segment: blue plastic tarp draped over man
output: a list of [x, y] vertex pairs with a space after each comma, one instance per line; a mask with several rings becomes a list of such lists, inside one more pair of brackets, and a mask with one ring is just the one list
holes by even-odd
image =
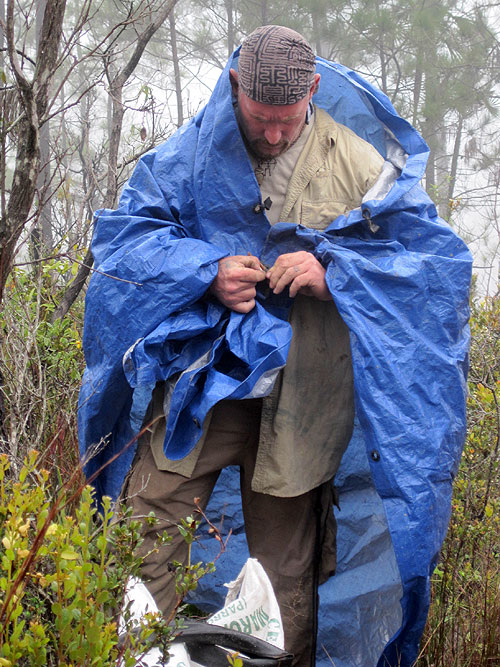
[[[250, 314], [237, 314], [204, 297], [217, 272], [217, 261], [225, 255], [251, 253], [270, 266], [283, 251], [308, 250], [327, 267], [326, 282], [350, 331], [354, 367], [358, 449], [354, 450], [376, 491], [392, 546], [401, 587], [400, 625], [373, 664], [410, 665], [415, 658], [428, 607], [430, 577], [449, 521], [451, 487], [464, 441], [468, 330], [468, 294], [472, 261], [466, 246], [437, 215], [434, 206], [420, 186], [429, 150], [417, 132], [396, 113], [386, 97], [349, 70], [318, 58], [317, 65], [322, 78], [314, 102], [375, 146], [386, 160], [386, 185], [370, 192], [362, 207], [334, 220], [324, 232], [282, 222], [271, 228], [263, 211], [254, 211], [261, 195], [235, 120], [227, 65], [206, 107], [167, 142], [143, 156], [123, 191], [118, 209], [97, 212], [93, 247], [96, 268], [87, 293], [84, 344], [87, 366], [80, 395], [79, 426], [82, 456], [102, 444], [85, 466], [89, 476], [122, 450], [139, 431], [155, 383], [176, 377], [165, 439], [165, 452], [171, 459], [183, 458], [196, 443], [207, 411], [220, 400], [260, 395], [261, 379], [285, 364], [291, 334], [287, 318], [288, 300], [261, 295]], [[94, 481], [97, 493], [117, 497], [135, 451], [132, 445], [105, 467]], [[365, 636], [377, 636], [378, 610], [372, 610], [371, 628], [359, 628]], [[347, 494], [343, 512], [358, 515]], [[371, 549], [364, 549], [359, 557], [370, 568]], [[372, 663], [361, 658], [350, 663], [364, 667]], [[237, 51], [230, 64], [236, 66]]]

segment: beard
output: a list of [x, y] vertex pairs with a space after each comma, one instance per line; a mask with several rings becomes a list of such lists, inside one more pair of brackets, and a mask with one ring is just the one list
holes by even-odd
[[238, 104], [236, 103], [234, 110], [242, 138], [248, 151], [256, 158], [260, 160], [270, 160], [275, 159], [287, 151], [300, 137], [305, 127], [305, 119], [297, 134], [292, 141], [285, 139], [276, 144], [270, 144], [265, 138], [261, 137], [256, 138], [252, 137], [246, 122], [241, 113]]
[[257, 158], [261, 160], [271, 160], [277, 158], [289, 149], [292, 143], [288, 141], [283, 141], [276, 144], [270, 144], [264, 139], [260, 139], [250, 140], [242, 133], [247, 149]]

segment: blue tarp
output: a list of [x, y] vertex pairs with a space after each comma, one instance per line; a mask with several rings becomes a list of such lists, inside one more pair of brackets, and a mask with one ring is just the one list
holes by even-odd
[[[164, 449], [170, 458], [181, 458], [195, 445], [205, 413], [220, 399], [245, 397], [258, 390], [260, 378], [285, 364], [290, 336], [286, 298], [263, 297], [249, 315], [236, 314], [202, 297], [217, 273], [217, 260], [228, 254], [254, 254], [270, 266], [280, 253], [303, 249], [313, 252], [327, 268], [326, 281], [350, 331], [355, 380], [356, 428], [338, 475], [341, 497], [338, 574], [321, 588], [318, 665], [357, 666], [413, 664], [429, 605], [429, 579], [448, 525], [452, 482], [465, 438], [465, 404], [468, 343], [468, 294], [472, 262], [466, 246], [441, 219], [420, 185], [429, 151], [417, 132], [397, 115], [387, 98], [347, 68], [318, 59], [321, 84], [314, 102], [373, 144], [387, 160], [388, 186], [372, 192], [361, 208], [334, 220], [325, 232], [283, 223], [270, 227], [264, 213], [254, 213], [260, 192], [234, 117], [227, 65], [206, 107], [164, 144], [142, 157], [122, 194], [118, 209], [97, 212], [93, 247], [96, 266], [87, 294], [84, 345], [87, 364], [80, 397], [79, 425], [82, 454], [107, 436], [107, 444], [86, 466], [89, 475], [127, 444], [138, 431], [155, 383], [182, 372], [174, 390]], [[215, 518], [224, 514], [234, 533], [214, 577], [201, 586], [198, 600], [217, 609], [222, 598], [221, 582], [232, 579], [245, 559], [244, 536], [233, 471], [224, 472], [209, 508]], [[95, 483], [98, 494], [117, 496], [135, 451], [132, 446], [102, 472]], [[200, 544], [201, 556], [210, 554], [211, 544]]]

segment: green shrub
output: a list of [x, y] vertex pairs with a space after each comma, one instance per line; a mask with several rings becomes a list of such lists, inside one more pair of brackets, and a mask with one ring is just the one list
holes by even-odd
[[[133, 554], [140, 541], [140, 522], [126, 515], [114, 520], [110, 499], [104, 499], [102, 514], [98, 522], [91, 487], [85, 486], [73, 491], [76, 482], [72, 479], [54, 495], [47, 470], [39, 469], [37, 452], [31, 452], [17, 475], [11, 475], [8, 455], [0, 455], [0, 666], [20, 665], [33, 666], [132, 666], [147, 649], [153, 636], [156, 645], [162, 646], [166, 656], [173, 630], [159, 614], [148, 614], [138, 623], [132, 620], [129, 608], [124, 608], [124, 594], [126, 583], [131, 576], [138, 576], [142, 560]], [[199, 577], [212, 568], [212, 564], [196, 564], [178, 574], [179, 592], [195, 587]], [[190, 542], [199, 522], [189, 518], [181, 526]], [[120, 615], [125, 625], [119, 640], [118, 620]]]

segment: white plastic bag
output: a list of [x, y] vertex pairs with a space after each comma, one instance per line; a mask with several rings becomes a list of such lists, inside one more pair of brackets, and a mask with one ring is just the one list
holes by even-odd
[[[139, 624], [142, 617], [147, 613], [153, 613], [158, 612], [158, 608], [151, 594], [145, 585], [139, 580], [132, 578], [128, 581], [124, 597], [124, 601], [125, 605], [131, 602], [130, 609], [131, 619]], [[202, 667], [200, 664], [190, 660], [188, 653], [183, 643], [177, 642], [169, 646], [169, 660], [165, 667]], [[152, 648], [144, 655], [136, 665], [136, 667], [156, 667], [162, 664], [162, 654], [160, 648]], [[124, 625], [122, 619], [120, 619], [120, 632], [124, 631]]]
[[229, 589], [225, 602], [224, 608], [217, 612], [208, 619], [208, 623], [219, 625], [260, 638], [279, 648], [284, 649], [284, 634], [279, 607], [270, 581], [262, 566], [257, 559], [249, 558], [246, 562], [236, 580], [224, 585]]
[[[225, 585], [228, 589], [224, 607], [209, 618], [207, 623], [224, 627], [257, 637], [279, 648], [284, 649], [284, 633], [278, 604], [270, 580], [257, 559], [249, 558], [235, 580]], [[145, 613], [158, 611], [155, 601], [144, 584], [138, 580], [130, 579], [124, 601], [133, 601], [130, 610], [133, 619], [139, 621]], [[184, 644], [176, 641], [169, 649], [170, 657], [166, 667], [204, 667], [198, 663], [190, 659]], [[161, 651], [155, 647], [149, 651], [135, 667], [155, 667], [161, 664]]]
[[[124, 597], [124, 604], [125, 608], [130, 602], [129, 613], [130, 611], [130, 620], [138, 624], [146, 613], [156, 613], [159, 611], [155, 601], [148, 589], [141, 581], [132, 576], [127, 582]], [[122, 619], [120, 619], [119, 626], [120, 633], [126, 630]]]

